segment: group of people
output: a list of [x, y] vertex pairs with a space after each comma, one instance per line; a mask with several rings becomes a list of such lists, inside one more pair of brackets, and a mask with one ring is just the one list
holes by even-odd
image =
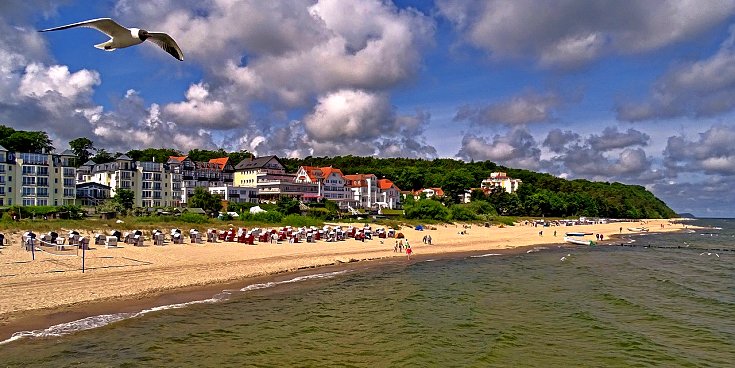
[[600, 233], [596, 234], [595, 233], [596, 238], [598, 241], [602, 241], [604, 239], [604, 235]]
[[430, 245], [432, 244], [432, 240], [431, 235], [425, 235], [423, 238], [423, 243], [426, 244]]
[[409, 260], [412, 253], [412, 250], [410, 245], [407, 239], [405, 239], [405, 246], [404, 245], [404, 239], [399, 239], [395, 241], [394, 252], [403, 253], [405, 247], [405, 249], [405, 251]]

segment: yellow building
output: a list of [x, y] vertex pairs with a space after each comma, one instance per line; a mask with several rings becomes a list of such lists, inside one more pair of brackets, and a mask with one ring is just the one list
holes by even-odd
[[59, 154], [37, 153], [20, 153], [10, 152], [0, 145], [0, 206], [18, 205], [25, 206], [52, 206], [71, 205], [75, 204], [76, 192], [76, 170], [73, 164], [75, 157], [74, 153], [68, 150]]

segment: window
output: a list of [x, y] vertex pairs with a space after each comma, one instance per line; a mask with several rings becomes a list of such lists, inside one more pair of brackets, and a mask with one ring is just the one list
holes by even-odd
[[22, 195], [25, 196], [31, 196], [35, 195], [35, 188], [31, 187], [22, 187]]
[[35, 185], [36, 183], [36, 178], [34, 177], [23, 177], [22, 179], [23, 185]]

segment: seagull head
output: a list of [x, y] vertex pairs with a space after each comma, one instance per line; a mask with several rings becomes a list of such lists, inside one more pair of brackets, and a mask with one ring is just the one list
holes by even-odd
[[141, 29], [139, 29], [137, 33], [138, 38], [142, 41], [144, 41], [148, 38], [150, 37], [148, 31]]

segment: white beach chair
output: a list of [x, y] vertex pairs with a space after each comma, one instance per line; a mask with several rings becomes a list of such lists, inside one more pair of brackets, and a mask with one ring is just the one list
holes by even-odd
[[105, 246], [108, 248], [113, 247], [117, 247], [117, 237], [113, 236], [107, 236], [105, 242]]

